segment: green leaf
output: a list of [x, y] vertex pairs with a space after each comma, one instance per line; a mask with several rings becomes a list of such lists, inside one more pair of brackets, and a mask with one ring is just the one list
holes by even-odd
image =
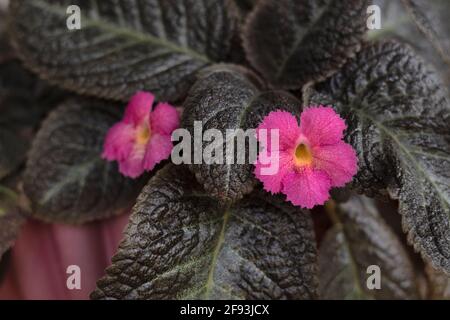
[[351, 57], [359, 50], [366, 28], [366, 18], [367, 0], [359, 0], [336, 1], [331, 0], [260, 0], [248, 18], [243, 37], [248, 59], [257, 70], [275, 87], [285, 89], [298, 89], [308, 82], [322, 80], [337, 70]]
[[354, 186], [367, 194], [374, 194], [386, 187], [391, 197], [399, 200], [399, 211], [403, 217], [404, 231], [408, 233], [408, 239], [435, 268], [450, 273], [450, 107], [446, 95], [435, 74], [429, 71], [422, 60], [408, 46], [392, 41], [371, 44], [362, 51], [337, 74], [317, 88], [320, 94], [331, 97], [339, 113], [346, 119], [348, 126], [346, 139], [356, 149], [359, 160], [359, 171], [354, 181]]
[[45, 121], [34, 142], [30, 153], [24, 178], [24, 190], [31, 203], [34, 217], [51, 222], [82, 223], [93, 220], [105, 218], [122, 212], [130, 207], [142, 185], [142, 180], [133, 180], [123, 177], [118, 171], [116, 163], [108, 162], [101, 158], [104, 139], [109, 128], [119, 120], [121, 112], [120, 108], [114, 104], [93, 100], [80, 99], [70, 100], [58, 107]]
[[181, 166], [168, 165], [157, 174], [144, 189], [135, 206], [123, 240], [111, 266], [106, 271], [106, 276], [97, 282], [97, 289], [90, 295], [94, 299], [309, 299], [316, 297], [316, 249], [310, 214], [265, 194], [254, 194], [233, 207], [221, 208], [216, 201], [207, 196], [199, 185], [195, 183], [191, 173]]
[[[191, 157], [192, 163], [189, 168], [195, 173], [198, 180], [212, 196], [223, 202], [232, 202], [238, 200], [251, 191], [256, 183], [253, 173], [253, 161], [249, 161], [250, 157], [249, 150], [250, 142], [256, 144], [255, 134], [249, 136], [250, 141], [244, 149], [235, 146], [233, 154], [227, 151], [227, 141], [230, 146], [232, 141], [237, 141], [236, 137], [227, 135], [227, 130], [240, 129], [255, 129], [267, 114], [278, 109], [283, 109], [298, 115], [301, 110], [301, 102], [288, 93], [280, 91], [259, 91], [261, 87], [252, 73], [244, 68], [225, 65], [211, 67], [203, 72], [199, 79], [190, 91], [184, 105], [185, 110], [183, 114], [182, 126], [190, 131], [192, 138], [195, 134], [194, 127], [194, 121], [201, 121], [203, 126], [203, 134], [208, 129], [219, 129], [223, 136], [223, 154], [225, 158], [221, 164], [207, 163], [204, 158], [201, 164], [194, 164], [194, 156]], [[245, 164], [238, 164], [238, 151], [245, 154]], [[203, 142], [201, 150], [203, 151], [214, 142]], [[226, 156], [233, 156], [234, 164], [226, 161]]]
[[[229, 51], [235, 23], [228, 12], [226, 0], [186, 0], [170, 1], [148, 0], [118, 0], [113, 3], [105, 1], [39, 0], [34, 1], [18, 0], [11, 3], [13, 38], [20, 55], [31, 68], [53, 83], [83, 94], [112, 99], [128, 100], [131, 95], [140, 90], [152, 91], [161, 100], [177, 101], [183, 98], [194, 80], [196, 72], [213, 62], [222, 61]], [[81, 10], [81, 30], [68, 31], [66, 21], [69, 16], [66, 12], [69, 5], [78, 5]]]
[[[371, 199], [353, 196], [348, 203], [340, 205], [334, 216], [335, 227], [327, 233], [319, 250], [319, 277], [321, 298], [326, 299], [417, 299], [419, 295], [413, 268], [408, 256], [401, 243], [382, 219]], [[370, 276], [374, 275], [373, 271], [368, 273], [368, 266], [378, 266], [380, 271], [380, 289], [369, 289], [367, 283]]]

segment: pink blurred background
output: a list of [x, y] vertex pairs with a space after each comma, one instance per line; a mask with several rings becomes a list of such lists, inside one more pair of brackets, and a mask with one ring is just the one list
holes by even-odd
[[[42, 223], [30, 220], [25, 223], [11, 252], [3, 280], [0, 284], [0, 299], [59, 299], [89, 299], [89, 295], [95, 287], [96, 281], [104, 274], [104, 270], [110, 263], [111, 258], [117, 248], [122, 236], [124, 228], [130, 215], [126, 214], [105, 221], [92, 223], [81, 226], [68, 226]], [[67, 278], [71, 275], [66, 273], [69, 265], [78, 265], [81, 270], [81, 290], [68, 290], [67, 285]]]

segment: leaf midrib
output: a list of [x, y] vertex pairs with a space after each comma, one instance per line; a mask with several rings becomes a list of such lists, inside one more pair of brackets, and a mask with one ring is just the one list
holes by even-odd
[[[84, 26], [95, 26], [113, 34], [125, 36], [136, 40], [143, 43], [150, 43], [165, 47], [175, 52], [187, 55], [195, 59], [208, 63], [208, 64], [213, 62], [210, 58], [203, 54], [186, 47], [181, 46], [154, 36], [148, 33], [142, 33], [132, 29], [131, 28], [121, 27], [112, 24], [102, 19], [94, 20], [83, 15], [82, 21], [85, 21]], [[57, 5], [53, 5], [41, 0], [30, 1], [30, 5], [60, 16], [66, 16], [65, 8]]]
[[450, 208], [450, 204], [445, 196], [442, 192], [440, 188], [436, 184], [428, 175], [426, 170], [418, 163], [413, 155], [408, 149], [400, 140], [395, 133], [394, 133], [381, 123], [377, 121], [370, 115], [364, 112], [364, 108], [360, 109], [353, 106], [354, 105], [349, 105], [350, 109], [354, 110], [356, 113], [370, 121], [394, 141], [394, 143], [398, 145], [400, 149], [405, 155], [406, 157], [410, 159], [413, 165], [422, 176], [426, 180], [432, 185], [441, 200], [442, 205], [446, 207], [447, 209]]
[[209, 270], [207, 280], [205, 285], [205, 289], [204, 298], [207, 299], [210, 297], [212, 290], [214, 286], [214, 274], [216, 270], [219, 256], [224, 243], [227, 227], [228, 222], [231, 215], [230, 210], [225, 211], [221, 228], [218, 238], [217, 243], [213, 252], [213, 256], [211, 261], [211, 265]]

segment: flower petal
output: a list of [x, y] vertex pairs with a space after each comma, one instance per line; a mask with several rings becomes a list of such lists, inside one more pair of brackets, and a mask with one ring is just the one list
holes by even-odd
[[357, 172], [358, 167], [357, 164], [357, 157], [353, 148], [348, 144], [342, 141], [339, 142], [339, 143], [327, 146], [320, 146], [313, 148], [314, 166], [326, 172], [331, 180], [332, 186], [341, 187], [352, 180], [352, 178]]
[[310, 209], [317, 205], [323, 205], [330, 197], [329, 193], [331, 186], [331, 182], [329, 176], [324, 172], [320, 170], [306, 169], [299, 172], [290, 172], [283, 180], [283, 193], [286, 194], [288, 200], [295, 205]]
[[156, 134], [151, 137], [150, 141], [147, 146], [147, 150], [145, 154], [144, 165], [145, 170], [151, 171], [158, 163], [169, 158], [170, 157], [173, 146], [170, 135], [162, 135]]
[[146, 92], [138, 92], [131, 98], [129, 103], [126, 109], [123, 121], [126, 123], [135, 125], [135, 126], [145, 121], [150, 121], [150, 115], [154, 101], [154, 95], [150, 93]]
[[[278, 166], [274, 165], [273, 160], [268, 164], [261, 164], [261, 154], [259, 155], [257, 163], [255, 165], [255, 175], [263, 184], [265, 190], [274, 194], [280, 192], [282, 189], [282, 181], [287, 174], [293, 170], [294, 163], [292, 155], [287, 152], [280, 151], [278, 159], [275, 159], [275, 161], [279, 160]], [[273, 174], [269, 174], [263, 169], [267, 169], [271, 167], [277, 169]], [[269, 160], [273, 153], [268, 152], [267, 157], [268, 155]]]
[[146, 151], [145, 145], [140, 145], [136, 144], [133, 148], [128, 157], [119, 161], [119, 171], [125, 176], [132, 178], [136, 178], [143, 174], [145, 170], [144, 169], [144, 158]]
[[176, 108], [166, 103], [159, 103], [156, 107], [151, 114], [151, 124], [152, 132], [157, 133], [163, 135], [171, 135], [173, 131], [179, 127], [180, 117], [178, 112]]
[[135, 138], [135, 130], [132, 125], [119, 122], [112, 127], [108, 132], [106, 138], [105, 137], [104, 150], [102, 156], [105, 159], [111, 161], [118, 160], [120, 161], [128, 157], [133, 147]]
[[334, 144], [343, 139], [343, 132], [346, 128], [345, 121], [330, 107], [325, 107], [321, 106], [319, 107], [314, 107], [306, 109], [302, 112], [300, 124], [301, 132], [304, 136], [306, 136], [311, 146], [326, 145]]
[[268, 149], [269, 151], [273, 149], [271, 145], [271, 129], [279, 129], [279, 150], [286, 150], [290, 148], [294, 148], [297, 140], [300, 134], [300, 129], [297, 120], [295, 116], [288, 112], [282, 111], [274, 111], [264, 118], [262, 123], [258, 126], [257, 131], [257, 136], [259, 141], [261, 141], [262, 132], [260, 131], [264, 129], [268, 131], [264, 134], [267, 138]]

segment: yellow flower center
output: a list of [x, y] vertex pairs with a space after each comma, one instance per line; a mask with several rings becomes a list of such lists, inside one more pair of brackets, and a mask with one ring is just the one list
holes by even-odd
[[295, 163], [299, 166], [308, 166], [312, 164], [313, 157], [311, 151], [307, 145], [303, 143], [301, 143], [296, 147], [295, 152]]
[[144, 145], [146, 145], [148, 142], [151, 136], [151, 130], [149, 126], [147, 125], [143, 125], [138, 127], [136, 134], [136, 140], [137, 144]]

